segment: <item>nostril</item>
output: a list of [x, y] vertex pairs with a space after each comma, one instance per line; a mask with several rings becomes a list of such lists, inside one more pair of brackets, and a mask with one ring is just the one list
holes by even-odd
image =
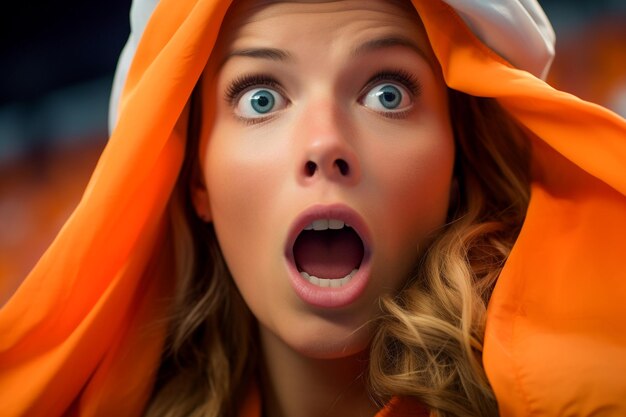
[[311, 161], [308, 161], [305, 165], [305, 172], [308, 177], [313, 176], [317, 169], [317, 164]]
[[350, 170], [348, 163], [345, 160], [341, 159], [337, 159], [335, 162], [341, 174], [344, 176], [348, 175]]

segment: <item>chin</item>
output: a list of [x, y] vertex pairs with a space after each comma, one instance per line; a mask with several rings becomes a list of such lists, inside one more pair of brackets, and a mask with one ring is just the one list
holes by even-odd
[[[283, 335], [276, 335], [284, 344], [294, 351], [303, 356], [313, 359], [324, 359], [328, 360], [339, 359], [350, 357], [360, 353], [368, 349], [374, 330], [374, 325], [345, 326], [336, 322], [317, 323], [316, 325], [299, 326], [297, 331], [290, 331]], [[323, 319], [317, 318], [316, 320], [326, 321]]]

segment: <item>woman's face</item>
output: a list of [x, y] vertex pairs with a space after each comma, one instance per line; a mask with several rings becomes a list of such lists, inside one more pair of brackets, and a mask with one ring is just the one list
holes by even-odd
[[338, 358], [364, 350], [371, 338], [373, 321], [380, 314], [378, 300], [381, 295], [397, 292], [410, 275], [421, 248], [446, 219], [454, 159], [454, 146], [446, 99], [446, 88], [424, 32], [414, 12], [398, 1], [351, 0], [330, 2], [239, 1], [231, 8], [204, 78], [217, 81], [203, 90], [208, 109], [201, 142], [202, 185], [193, 186], [196, 210], [212, 220], [223, 254], [238, 288], [265, 333], [271, 334], [302, 354], [319, 358]]

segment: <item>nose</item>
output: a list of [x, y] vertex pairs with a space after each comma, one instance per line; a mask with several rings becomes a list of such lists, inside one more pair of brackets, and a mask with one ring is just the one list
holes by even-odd
[[359, 172], [358, 167], [358, 160], [350, 147], [335, 138], [326, 136], [315, 141], [308, 146], [301, 174], [303, 179], [309, 181], [320, 178], [324, 178], [328, 180], [350, 183], [354, 182], [358, 177]]
[[302, 144], [301, 158], [298, 164], [299, 177], [303, 182], [310, 183], [323, 179], [347, 185], [356, 184], [360, 179], [361, 169], [358, 155], [354, 148], [354, 136], [352, 127], [346, 116], [341, 113], [334, 105], [326, 105], [322, 104], [311, 108], [304, 113], [308, 116], [302, 118], [296, 131], [300, 133]]

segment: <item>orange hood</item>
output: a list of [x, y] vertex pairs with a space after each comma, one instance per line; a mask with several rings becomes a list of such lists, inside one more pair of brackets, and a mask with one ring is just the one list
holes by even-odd
[[[0, 402], [4, 416], [83, 416], [140, 415], [150, 393], [166, 330], [159, 319], [166, 309], [160, 300], [173, 290], [166, 257], [156, 255], [165, 248], [164, 211], [183, 159], [186, 131], [186, 103], [208, 59], [230, 1], [208, 0], [162, 0], [152, 15], [132, 62], [121, 101], [118, 122], [82, 199], [51, 246], [10, 301], [0, 310]], [[534, 151], [532, 193], [527, 218], [490, 301], [483, 362], [504, 416], [552, 415], [626, 415], [626, 273], [621, 259], [626, 253], [626, 122], [609, 111], [556, 90], [528, 72], [514, 67], [482, 43], [450, 6], [438, 0], [412, 0], [423, 21], [448, 86], [472, 95], [496, 98], [515, 120], [526, 127]]]

